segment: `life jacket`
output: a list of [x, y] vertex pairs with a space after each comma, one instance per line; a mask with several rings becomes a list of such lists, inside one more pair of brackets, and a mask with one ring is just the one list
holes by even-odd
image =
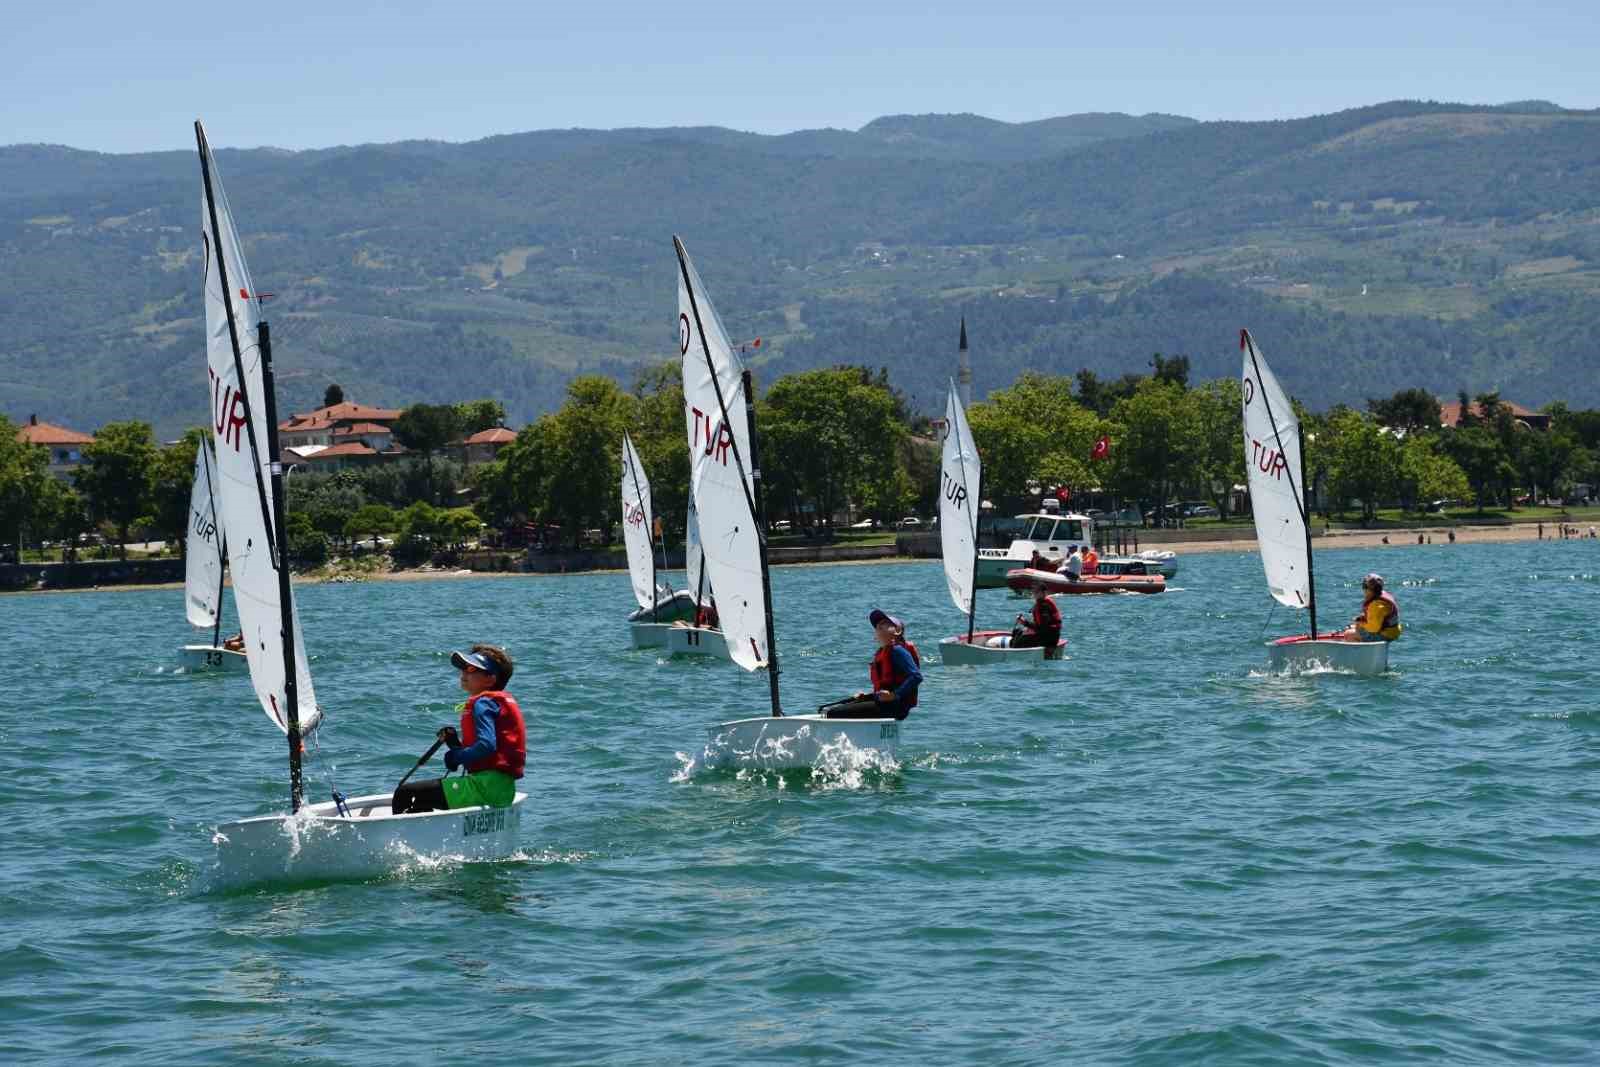
[[[895, 692], [908, 676], [896, 668], [892, 654], [893, 644], [881, 648], [875, 653], [870, 666], [870, 678], [874, 693], [881, 690]], [[915, 663], [920, 667], [920, 655], [915, 645], [908, 640], [901, 638], [896, 641], [909, 651]], [[917, 692], [915, 688], [906, 697], [903, 706], [907, 711], [917, 705]]]
[[1382, 601], [1387, 609], [1378, 632], [1385, 640], [1395, 640], [1401, 633], [1400, 618], [1400, 613], [1397, 601], [1386, 591], [1380, 594], [1378, 599]]
[[1083, 555], [1083, 561], [1082, 574], [1087, 575], [1091, 575], [1097, 573], [1099, 558], [1097, 553], [1091, 548]]
[[471, 747], [476, 741], [472, 704], [480, 697], [489, 697], [499, 704], [500, 710], [496, 718], [496, 750], [489, 756], [466, 766], [469, 773], [492, 770], [503, 772], [517, 779], [523, 778], [526, 752], [526, 731], [523, 716], [514, 698], [508, 692], [491, 690], [475, 694], [462, 705], [459, 734], [464, 747]]
[[696, 611], [695, 623], [696, 627], [711, 628], [716, 628], [719, 620], [715, 608], [709, 605], [703, 605]]
[[1053, 601], [1047, 597], [1035, 600], [1033, 611], [1033, 618], [1035, 629], [1041, 632], [1048, 630], [1054, 630], [1058, 637], [1062, 623], [1062, 619], [1059, 609]]

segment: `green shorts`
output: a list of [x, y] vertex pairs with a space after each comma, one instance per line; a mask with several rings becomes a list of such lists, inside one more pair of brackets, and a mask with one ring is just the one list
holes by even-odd
[[495, 807], [509, 807], [513, 803], [516, 790], [516, 779], [503, 772], [490, 770], [457, 777], [447, 777], [441, 782], [448, 809], [454, 809], [478, 806]]

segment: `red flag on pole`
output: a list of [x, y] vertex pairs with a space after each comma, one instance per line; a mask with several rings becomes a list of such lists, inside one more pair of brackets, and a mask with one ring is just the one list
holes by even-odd
[[1091, 460], [1103, 460], [1109, 458], [1110, 446], [1111, 442], [1109, 436], [1101, 436], [1093, 445], [1090, 456]]
[[1062, 486], [1057, 489], [1055, 494], [1056, 498], [1060, 503], [1065, 504], [1069, 502], [1071, 497], [1071, 493], [1069, 487]]

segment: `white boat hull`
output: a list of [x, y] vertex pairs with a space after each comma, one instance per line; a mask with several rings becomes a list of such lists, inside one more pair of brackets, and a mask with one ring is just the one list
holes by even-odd
[[727, 643], [723, 633], [716, 629], [688, 626], [671, 627], [666, 639], [666, 646], [669, 654], [675, 656], [708, 656], [723, 659], [729, 659]]
[[880, 757], [892, 757], [900, 741], [902, 722], [892, 719], [830, 719], [815, 714], [768, 716], [725, 722], [708, 727], [710, 743], [707, 748], [708, 763], [766, 770], [820, 769], [869, 751]]
[[226, 884], [234, 885], [279, 880], [365, 878], [386, 874], [421, 859], [485, 861], [511, 855], [519, 845], [521, 812], [528, 794], [518, 792], [512, 805], [505, 808], [476, 807], [401, 815], [391, 815], [391, 794], [365, 795], [346, 801], [349, 817], [339, 815], [333, 802], [306, 805], [297, 815], [277, 814], [224, 823], [215, 832], [219, 875]]
[[184, 645], [179, 653], [180, 667], [185, 671], [191, 673], [206, 671], [234, 671], [247, 669], [247, 658], [245, 652], [209, 645]]
[[633, 648], [667, 648], [670, 631], [679, 628], [670, 623], [645, 623], [636, 622], [629, 625]]
[[1365, 675], [1377, 675], [1387, 672], [1389, 641], [1369, 642], [1323, 638], [1312, 640], [1305, 636], [1279, 638], [1267, 644], [1270, 668], [1277, 672], [1298, 672], [1318, 670], [1328, 670]]
[[942, 639], [939, 646], [941, 661], [944, 665], [974, 666], [1010, 663], [1042, 662], [1063, 659], [1067, 640], [1061, 639], [1053, 649], [1038, 647], [1012, 648], [990, 648], [984, 642], [993, 637], [1010, 636], [1010, 631], [991, 631], [975, 631], [970, 642], [965, 634]]

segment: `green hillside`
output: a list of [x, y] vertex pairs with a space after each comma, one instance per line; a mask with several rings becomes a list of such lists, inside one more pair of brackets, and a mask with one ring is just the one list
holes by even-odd
[[[278, 294], [270, 305], [285, 408], [313, 407], [330, 380], [369, 404], [498, 395], [518, 422], [552, 406], [572, 373], [591, 370], [622, 377], [670, 352], [675, 297], [669, 234], [684, 235], [735, 337], [761, 336], [769, 372], [851, 361], [885, 366], [914, 401], [931, 408], [951, 365], [955, 316], [970, 317], [981, 391], [1005, 385], [1023, 368], [1115, 374], [1144, 368], [1153, 352], [1190, 354], [1198, 377], [1235, 373], [1237, 327], [1251, 325], [1288, 386], [1315, 408], [1420, 384], [1443, 394], [1497, 388], [1520, 403], [1600, 404], [1594, 349], [1600, 336], [1600, 115], [1535, 102], [1491, 108], [1399, 102], [1287, 122], [1202, 124], [1170, 116], [1081, 115], [1013, 125], [969, 115], [884, 117], [857, 131], [821, 130], [769, 137], [715, 128], [532, 132], [464, 144], [409, 142], [298, 152], [264, 149], [218, 153], [258, 288]], [[0, 412], [85, 427], [137, 413], [170, 434], [204, 417], [197, 166], [191, 152], [112, 156], [49, 146], [0, 147]]]

